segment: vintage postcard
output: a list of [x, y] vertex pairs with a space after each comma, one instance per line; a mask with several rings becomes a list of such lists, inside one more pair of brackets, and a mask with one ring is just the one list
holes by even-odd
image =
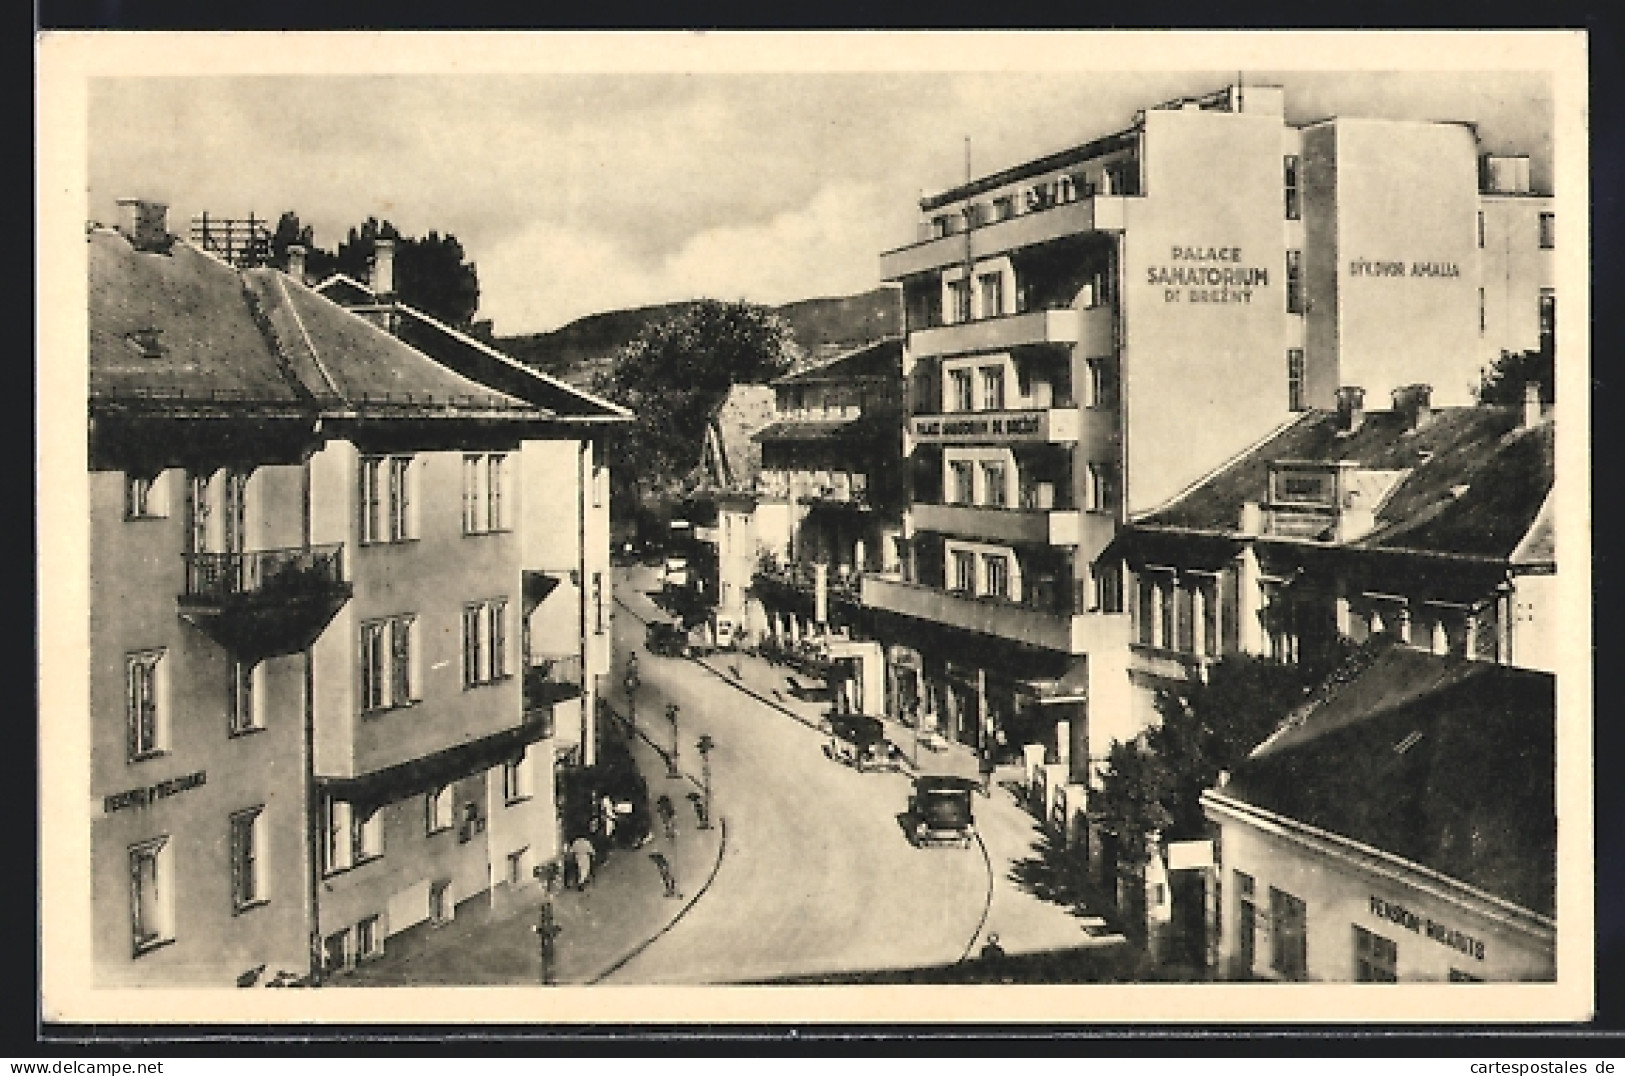
[[1528, 1022], [1586, 1019], [1593, 1009], [1586, 58], [1582, 32], [1320, 33], [44, 33], [38, 40], [41, 751], [43, 1014], [69, 1023], [1055, 1023]]

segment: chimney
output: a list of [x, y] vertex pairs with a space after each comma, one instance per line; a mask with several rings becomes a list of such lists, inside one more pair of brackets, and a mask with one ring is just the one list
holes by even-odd
[[1542, 406], [1540, 396], [1540, 383], [1534, 379], [1525, 383], [1524, 390], [1523, 413], [1522, 425], [1526, 428], [1536, 426], [1542, 419]]
[[1338, 418], [1338, 432], [1345, 434], [1353, 434], [1359, 430], [1364, 420], [1364, 389], [1356, 386], [1343, 386], [1338, 389], [1336, 394]]
[[1433, 415], [1431, 407], [1431, 386], [1424, 384], [1411, 384], [1392, 390], [1393, 410], [1402, 417], [1407, 430], [1415, 430], [1425, 427]]
[[119, 229], [135, 249], [150, 251], [166, 251], [171, 242], [167, 229], [167, 204], [136, 198], [121, 198], [116, 201], [119, 208]]
[[287, 270], [287, 275], [302, 285], [306, 282], [306, 247], [294, 243], [287, 248], [288, 261]]
[[1264, 529], [1264, 520], [1263, 507], [1259, 502], [1247, 501], [1242, 504], [1239, 525], [1239, 533], [1248, 536], [1262, 536]]
[[393, 299], [394, 289], [393, 256], [394, 250], [394, 241], [389, 239], [376, 239], [372, 279], [372, 288], [378, 301], [387, 301]]

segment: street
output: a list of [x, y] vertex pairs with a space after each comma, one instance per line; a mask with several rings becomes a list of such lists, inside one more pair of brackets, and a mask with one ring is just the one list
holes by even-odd
[[667, 702], [678, 703], [681, 768], [698, 776], [701, 762], [693, 746], [703, 733], [712, 736], [713, 812], [728, 821], [724, 861], [708, 892], [675, 926], [605, 981], [627, 984], [754, 982], [782, 977], [949, 965], [975, 954], [991, 930], [1010, 954], [1115, 944], [1115, 939], [1089, 936], [1073, 909], [1039, 899], [1012, 879], [1014, 863], [1032, 860], [1040, 831], [1007, 791], [974, 801], [981, 840], [969, 847], [914, 848], [900, 823], [911, 785], [907, 773], [862, 773], [825, 757], [827, 738], [786, 711], [746, 692], [717, 667], [741, 664], [761, 683], [767, 664], [744, 654], [707, 665], [683, 658], [653, 656], [642, 649], [645, 619], [664, 616], [645, 592], [655, 587], [654, 573], [637, 568], [616, 571], [615, 668], [606, 683], [613, 706], [625, 713], [624, 676], [626, 655], [638, 651], [637, 727], [656, 743], [669, 748], [671, 729], [664, 716]]

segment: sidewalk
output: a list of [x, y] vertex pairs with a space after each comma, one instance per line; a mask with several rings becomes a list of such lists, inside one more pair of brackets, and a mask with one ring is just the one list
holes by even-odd
[[[553, 897], [557, 935], [555, 977], [559, 984], [589, 984], [599, 981], [659, 937], [703, 895], [722, 860], [726, 823], [719, 819], [710, 830], [699, 830], [686, 796], [698, 787], [690, 777], [667, 778], [665, 757], [639, 737], [632, 750], [653, 798], [664, 792], [679, 806], [676, 840], [668, 840], [656, 824], [654, 838], [640, 849], [617, 848], [595, 870], [586, 891], [564, 890]], [[334, 986], [448, 985], [531, 985], [540, 982], [540, 946], [535, 930], [543, 895], [540, 884], [527, 882], [521, 895], [502, 901], [495, 913], [484, 894], [459, 907], [456, 919], [441, 926], [420, 925], [387, 940], [384, 955], [328, 982]], [[668, 899], [652, 853], [666, 856], [682, 897]]]

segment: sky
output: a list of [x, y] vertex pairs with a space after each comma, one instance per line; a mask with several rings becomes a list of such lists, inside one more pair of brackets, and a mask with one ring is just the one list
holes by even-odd
[[[112, 223], [118, 196], [168, 202], [172, 231], [182, 234], [193, 215], [270, 217], [293, 209], [329, 250], [368, 215], [390, 220], [406, 234], [455, 234], [479, 270], [480, 311], [500, 335], [547, 331], [591, 312], [705, 296], [769, 303], [863, 291], [878, 285], [878, 254], [914, 240], [918, 197], [963, 180], [967, 137], [973, 174], [985, 174], [1128, 126], [1135, 111], [1174, 97], [1217, 90], [1233, 82], [1239, 72], [1046, 70], [821, 72], [104, 76], [88, 80], [88, 219]], [[1550, 78], [1543, 73], [1390, 71], [1350, 73], [1248, 70], [1244, 81], [1285, 85], [1288, 121], [1305, 122], [1336, 115], [1475, 121], [1485, 151], [1529, 153], [1536, 187], [1550, 189], [1552, 108]]]

